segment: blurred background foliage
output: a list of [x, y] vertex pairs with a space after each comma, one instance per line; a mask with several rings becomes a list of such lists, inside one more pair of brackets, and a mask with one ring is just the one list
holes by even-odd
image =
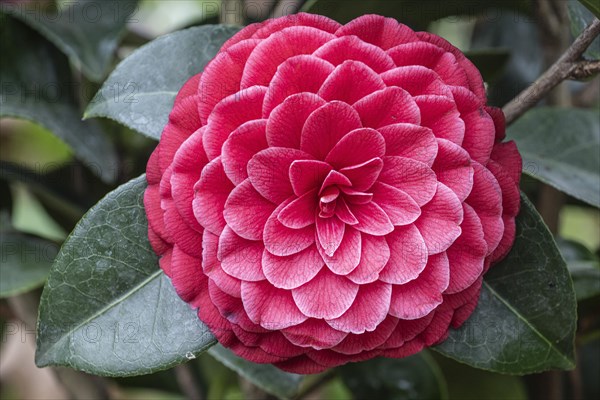
[[[362, 14], [376, 13], [396, 18], [417, 30], [427, 30], [440, 35], [461, 49], [480, 69], [486, 82], [491, 105], [503, 106], [536, 79], [548, 67], [539, 31], [539, 3], [547, 0], [368, 0], [249, 0], [245, 1], [179, 0], [106, 1], [93, 3], [99, 14], [85, 14], [75, 8], [74, 17], [55, 21], [47, 16], [64, 7], [84, 7], [92, 1], [3, 1], [0, 19], [2, 98], [0, 113], [0, 219], [2, 249], [0, 317], [2, 324], [2, 354], [0, 358], [0, 395], [1, 399], [77, 397], [82, 398], [94, 394], [117, 399], [181, 399], [187, 397], [213, 399], [271, 398], [268, 388], [252, 386], [253, 373], [236, 374], [246, 368], [236, 360], [223, 363], [214, 351], [173, 369], [135, 378], [99, 378], [57, 368], [38, 370], [33, 362], [35, 304], [57, 248], [84, 213], [110, 190], [144, 172], [147, 159], [156, 143], [109, 119], [80, 120], [83, 111], [114, 67], [137, 48], [161, 35], [183, 28], [221, 22], [244, 24], [299, 10], [323, 14], [344, 23]], [[573, 371], [522, 377], [502, 375], [475, 369], [429, 352], [402, 360], [379, 359], [364, 363], [349, 365], [303, 381], [298, 390], [307, 399], [439, 399], [545, 399], [544, 387], [549, 385], [560, 398], [599, 398], [600, 354], [600, 263], [600, 211], [579, 199], [565, 196], [555, 208], [556, 224], [549, 221], [573, 277], [579, 303], [579, 328], [577, 338], [577, 368]], [[573, 106], [598, 111], [600, 86], [597, 76], [587, 81], [566, 83]], [[597, 2], [568, 0], [569, 20], [564, 23], [575, 36], [593, 19]], [[525, 165], [522, 188], [536, 204], [544, 203], [544, 185], [534, 178], [539, 165]], [[17, 93], [10, 84], [22, 78], [39, 84], [31, 90]], [[21, 256], [30, 248], [45, 250], [34, 259], [13, 256], [15, 244]], [[585, 55], [594, 60], [600, 57], [600, 40], [596, 40]], [[21, 13], [22, 7], [32, 7], [33, 13]]]

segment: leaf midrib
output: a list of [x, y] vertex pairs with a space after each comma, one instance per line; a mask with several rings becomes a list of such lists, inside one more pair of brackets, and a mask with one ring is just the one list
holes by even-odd
[[574, 362], [568, 358], [550, 341], [534, 326], [514, 307], [507, 301], [495, 290], [492, 287], [489, 283], [484, 280], [483, 285], [506, 307], [519, 319], [523, 321], [527, 327], [528, 327], [544, 342], [548, 345], [550, 349], [554, 352], [571, 367], [575, 366]]
[[39, 366], [49, 365], [43, 363], [44, 358], [56, 347], [82, 327], [126, 300], [134, 294], [153, 281], [163, 273], [163, 271], [159, 269], [125, 293], [120, 297], [109, 303], [99, 310], [78, 324], [70, 330], [62, 334], [59, 340], [58, 340], [37, 357], [36, 356], [36, 361]]

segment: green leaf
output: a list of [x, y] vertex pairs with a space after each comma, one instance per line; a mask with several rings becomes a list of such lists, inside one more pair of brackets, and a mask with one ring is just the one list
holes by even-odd
[[192, 309], [178, 297], [170, 281], [158, 267], [158, 260], [150, 246], [147, 235], [147, 221], [143, 206], [143, 194], [147, 184], [144, 175], [112, 191], [84, 216], [64, 244], [53, 266], [41, 299], [38, 327], [36, 362], [38, 366], [63, 365], [97, 375], [112, 376], [127, 376], [151, 373], [193, 358], [215, 343], [214, 337]]
[[588, 203], [596, 207], [600, 207], [600, 131], [600, 120], [598, 116], [598, 110], [590, 110], [545, 107], [531, 110], [509, 127], [508, 132], [509, 139], [515, 140], [524, 160], [524, 172], [572, 196]]
[[469, 320], [460, 329], [451, 331], [448, 339], [434, 348], [443, 354], [474, 367], [509, 374], [527, 374], [552, 369], [574, 369], [574, 341], [576, 325], [576, 302], [572, 283], [564, 261], [548, 229], [529, 200], [522, 194], [521, 211], [517, 219], [517, 228], [515, 244], [507, 257], [501, 262], [493, 266], [485, 276], [479, 303]]
[[0, 234], [1, 260], [0, 267], [0, 298], [3, 298], [26, 292], [42, 285], [45, 281], [53, 261], [58, 251], [58, 246], [53, 242], [37, 237], [16, 232], [8, 232], [3, 230]]
[[579, 0], [579, 2], [589, 9], [596, 17], [600, 19], [600, 2], [597, 0]]
[[77, 156], [95, 173], [106, 182], [113, 182], [115, 178], [114, 169], [117, 165], [115, 149], [96, 123], [81, 121], [78, 105], [72, 91], [76, 85], [71, 79], [71, 72], [66, 58], [50, 43], [38, 34], [12, 18], [0, 14], [0, 51], [2, 55], [0, 63], [0, 117], [13, 117], [25, 119], [36, 123], [51, 131], [55, 135], [71, 146]]
[[595, 297], [600, 296], [600, 259], [582, 244], [569, 240], [560, 238], [556, 241], [566, 262], [573, 281], [578, 302]]
[[176, 94], [187, 80], [201, 71], [216, 54], [224, 42], [232, 36], [239, 28], [220, 25], [207, 25], [180, 31], [161, 37], [140, 48], [118, 65], [92, 100], [85, 113], [85, 118], [96, 117], [106, 117], [119, 122], [151, 138], [159, 139], [173, 105]]
[[479, 70], [485, 82], [490, 82], [495, 80], [504, 70], [510, 58], [510, 51], [507, 49], [496, 49], [493, 48], [489, 49], [482, 49], [472, 50], [465, 53], [467, 57]]
[[260, 388], [282, 399], [291, 399], [297, 394], [302, 379], [301, 375], [294, 374], [285, 372], [269, 364], [259, 364], [253, 363], [237, 356], [227, 349], [220, 345], [216, 345], [208, 350], [209, 354], [229, 368], [241, 375]]
[[369, 398], [397, 400], [420, 399], [448, 399], [445, 379], [435, 361], [427, 352], [423, 352], [403, 359], [376, 358], [365, 362], [348, 364], [338, 368], [343, 380], [352, 393], [354, 399], [365, 399]]
[[106, 1], [82, 0], [65, 2], [65, 5], [55, 10], [48, 5], [41, 5], [37, 2], [3, 3], [1, 10], [23, 21], [43, 35], [74, 61], [82, 66], [83, 71], [91, 80], [102, 81], [110, 65], [118, 44], [125, 31], [126, 23], [131, 20], [137, 6], [137, 0]]
[[442, 0], [398, 0], [394, 1], [386, 0], [372, 0], [368, 1], [358, 0], [311, 0], [304, 6], [303, 10], [313, 13], [327, 16], [336, 20], [341, 23], [346, 23], [353, 19], [365, 14], [377, 14], [398, 19], [399, 22], [409, 25], [414, 29], [426, 29], [429, 23], [445, 17], [459, 15], [477, 15], [492, 12], [497, 16], [497, 11], [491, 11], [497, 9], [508, 9], [528, 13], [530, 7], [529, 2], [524, 0], [493, 0], [472, 2], [468, 1], [457, 2]]
[[[568, 1], [568, 11], [571, 24], [571, 32], [574, 37], [578, 37], [585, 28], [593, 22], [596, 18], [600, 18], [600, 2], [597, 0], [582, 0], [578, 1]], [[584, 53], [584, 58], [595, 59], [600, 59], [600, 38], [596, 38]]]

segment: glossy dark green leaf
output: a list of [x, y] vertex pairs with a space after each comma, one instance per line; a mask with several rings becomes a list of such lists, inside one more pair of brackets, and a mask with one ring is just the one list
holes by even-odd
[[479, 70], [485, 82], [489, 82], [493, 81], [503, 72], [510, 57], [510, 52], [506, 49], [480, 49], [476, 50], [472, 50], [465, 53], [467, 57]]
[[478, 368], [509, 374], [527, 374], [552, 369], [570, 369], [574, 368], [574, 341], [576, 325], [576, 303], [573, 285], [564, 261], [551, 234], [530, 201], [522, 195], [521, 211], [517, 219], [517, 230], [515, 244], [507, 257], [501, 262], [493, 266], [485, 276], [479, 302], [473, 314], [461, 328], [451, 331], [448, 339], [434, 348], [445, 355]]
[[401, 359], [378, 358], [359, 363], [351, 363], [339, 368], [340, 373], [345, 384], [349, 388], [355, 399], [381, 399], [398, 400], [421, 399], [447, 399], [447, 393], [446, 382], [436, 362], [427, 352], [427, 350], [415, 355]]
[[579, 2], [587, 7], [596, 17], [600, 19], [600, 2], [597, 0], [579, 0]]
[[63, 245], [51, 271], [41, 299], [38, 327], [36, 362], [38, 366], [64, 365], [94, 374], [109, 376], [126, 376], [144, 374], [167, 368], [192, 358], [215, 343], [215, 339], [206, 326], [200, 322], [195, 312], [178, 297], [170, 281], [159, 268], [157, 258], [150, 246], [147, 236], [147, 222], [142, 200], [146, 184], [145, 176], [141, 176], [110, 193], [86, 214]]
[[524, 172], [572, 196], [600, 208], [600, 133], [600, 118], [598, 118], [598, 110], [592, 110], [557, 108], [539, 108], [530, 111], [508, 128], [508, 137], [516, 141], [524, 161]]
[[282, 399], [291, 399], [297, 394], [302, 379], [301, 375], [294, 374], [285, 372], [269, 364], [259, 364], [253, 363], [237, 356], [227, 349], [220, 345], [216, 345], [209, 349], [208, 353], [223, 364], [265, 391], [274, 395]]
[[16, 232], [4, 230], [0, 232], [1, 261], [0, 266], [0, 298], [7, 297], [26, 292], [42, 285], [45, 281], [53, 261], [58, 251], [58, 247], [55, 243], [34, 236]]
[[0, 117], [12, 117], [26, 119], [43, 126], [69, 145], [78, 157], [96, 174], [107, 182], [113, 182], [115, 178], [114, 169], [117, 165], [115, 149], [96, 122], [83, 122], [73, 92], [81, 88], [72, 81], [71, 74], [67, 59], [50, 43], [34, 31], [8, 16], [0, 14], [1, 23], [0, 28], [0, 91]]
[[560, 238], [557, 242], [560, 250], [567, 263], [567, 266], [571, 275], [578, 301], [586, 300], [595, 297], [600, 296], [600, 261], [597, 256], [583, 245], [577, 242]]
[[353, 19], [365, 14], [377, 14], [395, 18], [399, 21], [410, 26], [415, 29], [426, 29], [429, 23], [444, 17], [459, 15], [492, 15], [496, 18], [499, 13], [497, 9], [507, 9], [525, 12], [529, 12], [529, 3], [524, 0], [501, 0], [479, 1], [474, 2], [464, 1], [429, 0], [425, 1], [419, 0], [372, 0], [368, 1], [358, 0], [311, 0], [302, 9], [312, 13], [324, 15], [334, 19], [341, 23], [346, 23]]
[[[579, 36], [583, 30], [597, 18], [600, 18], [600, 2], [597, 0], [582, 0], [578, 1], [568, 1], [568, 9], [571, 25], [571, 32], [574, 37]], [[600, 38], [596, 38], [584, 53], [584, 58], [595, 59], [600, 59]]]
[[26, 23], [39, 32], [54, 44], [74, 61], [82, 66], [82, 70], [91, 80], [101, 81], [109, 68], [119, 41], [124, 33], [127, 21], [137, 22], [134, 16], [138, 0], [103, 1], [89, 0], [66, 1], [63, 6], [56, 9], [49, 4], [37, 2], [2, 3], [2, 11], [10, 14]]
[[106, 117], [119, 122], [151, 138], [158, 139], [168, 119], [175, 96], [185, 82], [194, 75], [200, 72], [219, 50], [222, 44], [239, 29], [222, 25], [206, 25], [176, 32], [162, 37], [140, 48], [117, 66], [91, 102], [85, 113], [85, 117]]

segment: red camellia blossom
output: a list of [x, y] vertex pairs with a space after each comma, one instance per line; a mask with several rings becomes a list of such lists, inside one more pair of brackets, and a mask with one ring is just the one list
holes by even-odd
[[179, 92], [159, 145], [148, 162], [145, 201], [151, 243], [179, 295], [195, 309], [220, 343], [246, 359], [298, 373], [315, 373], [330, 367], [379, 356], [404, 357], [444, 340], [450, 327], [459, 327], [475, 309], [485, 270], [506, 255], [515, 238], [515, 217], [519, 212], [521, 159], [513, 142], [503, 142], [505, 127], [502, 111], [487, 106], [481, 74], [460, 51], [436, 35], [414, 31], [392, 19], [374, 15], [360, 17], [343, 26], [327, 18], [308, 14], [299, 14], [248, 26], [227, 41], [202, 73], [191, 78]]

